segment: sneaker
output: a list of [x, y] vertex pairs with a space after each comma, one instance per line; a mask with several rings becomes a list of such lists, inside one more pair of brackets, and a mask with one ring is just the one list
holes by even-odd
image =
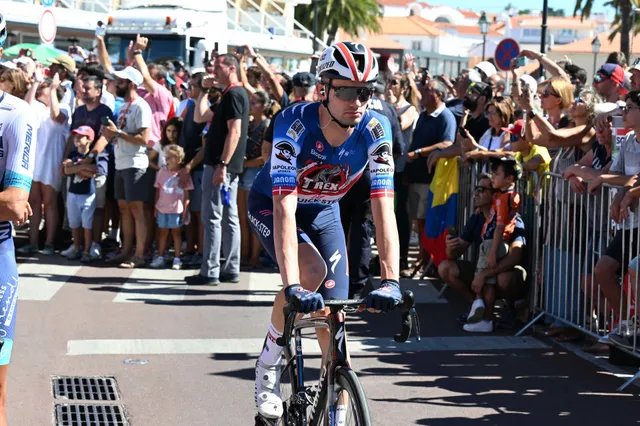
[[46, 244], [43, 249], [40, 253], [45, 256], [50, 256], [55, 254], [55, 250], [53, 246]]
[[95, 243], [93, 243], [90, 248], [89, 255], [90, 256], [92, 260], [100, 259], [101, 257], [101, 248], [99, 244]]
[[630, 320], [626, 320], [620, 321], [618, 325], [613, 328], [609, 334], [599, 338], [598, 343], [607, 344], [612, 344], [612, 337], [617, 336], [626, 338], [630, 336], [632, 337], [634, 332], [636, 328], [636, 317], [632, 317]]
[[81, 260], [83, 257], [83, 253], [81, 250], [77, 250], [72, 253], [70, 253], [67, 257], [68, 260], [73, 261]]
[[624, 348], [633, 352], [634, 348], [634, 339], [637, 347], [640, 343], [640, 335], [636, 336], [630, 335], [609, 335], [608, 340], [609, 340], [609, 344]]
[[489, 333], [493, 332], [493, 322], [486, 320], [482, 320], [475, 323], [470, 323], [463, 325], [463, 329], [468, 332], [472, 332]]
[[159, 256], [156, 255], [150, 265], [152, 267], [150, 268], [158, 269], [163, 268], [165, 264], [165, 261], [163, 257]]
[[191, 258], [189, 262], [189, 266], [192, 267], [200, 267], [202, 263], [203, 259], [201, 255], [196, 253]]
[[21, 247], [16, 250], [19, 254], [25, 254], [25, 255], [33, 253], [37, 251], [37, 248], [33, 246], [34, 245], [28, 243], [28, 244], [25, 245]]
[[218, 278], [208, 277], [202, 275], [198, 273], [194, 275], [185, 277], [186, 284], [191, 285], [209, 285], [216, 286], [220, 284], [220, 280]]
[[482, 320], [484, 315], [485, 307], [484, 301], [481, 299], [476, 299], [473, 303], [471, 309], [467, 318], [467, 323], [476, 323]]
[[271, 366], [265, 366], [258, 360], [256, 364], [255, 372], [256, 376], [255, 381], [255, 399], [259, 414], [268, 419], [278, 419], [282, 417], [283, 413], [283, 405], [280, 392], [280, 385], [281, 365]]
[[240, 279], [239, 275], [235, 274], [221, 274], [220, 278], [219, 278], [221, 282], [230, 283], [239, 283]]
[[[76, 251], [75, 245], [72, 244], [69, 248], [60, 252], [60, 254], [64, 257], [68, 257], [71, 255], [75, 255], [77, 251]], [[80, 247], [80, 249], [78, 251], [82, 251], [82, 247]]]
[[182, 267], [182, 263], [180, 259], [181, 258], [174, 258], [172, 266], [173, 271], [174, 270], [180, 270]]
[[94, 260], [89, 253], [83, 253], [81, 259], [79, 260], [83, 263], [88, 263]]

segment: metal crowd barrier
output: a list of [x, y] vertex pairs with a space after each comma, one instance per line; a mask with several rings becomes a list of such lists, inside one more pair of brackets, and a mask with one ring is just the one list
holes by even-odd
[[[621, 251], [622, 269], [628, 271], [627, 267], [640, 250], [640, 236], [637, 213], [630, 213], [627, 221], [620, 226], [611, 219], [610, 206], [619, 187], [604, 184], [595, 195], [574, 192], [569, 183], [559, 174], [545, 173], [537, 186], [537, 192], [541, 195], [533, 205], [533, 216], [525, 219], [526, 228], [533, 228], [534, 236], [528, 246], [535, 249], [530, 270], [533, 274], [531, 297], [533, 312], [537, 314], [517, 335], [521, 334], [540, 319], [552, 320], [555, 324], [574, 328], [594, 338], [602, 338], [622, 324], [632, 338], [632, 343], [629, 347], [615, 346], [622, 351], [639, 358], [637, 337], [638, 327], [635, 314], [637, 310], [638, 275], [632, 280], [617, 270], [617, 280], [622, 289], [619, 300], [607, 300], [595, 276], [596, 264], [618, 232], [622, 237]], [[640, 371], [618, 389], [622, 390], [640, 376]]]

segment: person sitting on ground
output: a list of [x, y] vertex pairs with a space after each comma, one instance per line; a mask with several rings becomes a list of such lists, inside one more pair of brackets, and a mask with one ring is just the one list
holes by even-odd
[[[69, 186], [66, 206], [69, 225], [72, 229], [74, 250], [66, 257], [70, 260], [77, 260], [81, 258], [82, 263], [99, 259], [94, 255], [93, 231], [93, 218], [96, 206], [96, 191], [94, 178], [84, 178], [79, 172], [96, 172], [98, 166], [91, 164], [79, 164], [90, 153], [90, 147], [94, 140], [95, 136], [94, 130], [88, 126], [82, 126], [70, 132], [74, 135], [75, 150], [69, 154], [67, 159], [63, 163], [64, 174], [72, 177]], [[85, 247], [83, 255], [81, 247]]]
[[498, 281], [493, 277], [485, 277], [483, 271], [496, 268], [497, 262], [508, 254], [508, 243], [510, 242], [515, 229], [515, 223], [519, 218], [518, 209], [520, 201], [520, 197], [515, 188], [517, 181], [522, 177], [522, 168], [513, 156], [492, 159], [492, 185], [496, 192], [490, 214], [485, 223], [482, 234], [483, 241], [481, 245], [474, 279], [472, 283], [472, 290], [477, 294], [463, 330], [471, 332], [493, 332], [493, 306], [496, 299], [495, 285]]
[[[475, 187], [474, 194], [474, 206], [476, 210], [472, 216], [468, 219], [460, 236], [455, 232], [448, 234], [446, 240], [447, 259], [439, 264], [438, 271], [444, 282], [460, 295], [470, 304], [475, 300], [475, 294], [471, 289], [475, 268], [475, 259], [461, 261], [460, 257], [473, 245], [477, 250], [482, 243], [482, 230], [487, 219], [490, 215], [494, 194], [490, 174], [481, 174]], [[526, 244], [524, 222], [518, 219], [510, 243], [508, 255], [497, 262], [496, 268], [484, 270], [484, 276], [489, 277], [495, 277], [497, 284], [497, 296], [506, 299], [512, 304], [517, 300], [524, 298], [527, 293], [526, 282], [526, 271], [519, 265], [523, 258], [523, 252]], [[468, 311], [458, 318], [458, 322], [463, 324], [467, 323]]]

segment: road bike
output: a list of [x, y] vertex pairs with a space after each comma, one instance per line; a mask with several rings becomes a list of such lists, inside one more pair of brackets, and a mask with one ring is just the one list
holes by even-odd
[[[330, 311], [329, 315], [296, 319], [298, 315], [298, 309], [291, 302], [284, 306], [285, 324], [283, 335], [276, 343], [284, 347], [284, 363], [280, 383], [284, 413], [280, 419], [273, 421], [257, 415], [255, 419], [255, 426], [338, 426], [336, 415], [338, 411], [343, 411], [342, 418], [346, 419], [345, 426], [371, 426], [372, 422], [363, 388], [356, 374], [352, 369], [347, 358], [347, 336], [345, 324], [345, 314], [357, 312], [359, 307], [364, 303], [365, 299], [325, 300], [325, 306]], [[321, 370], [319, 385], [306, 387], [304, 377], [304, 364], [302, 348], [302, 330], [310, 328], [329, 328], [330, 344], [328, 353]], [[394, 340], [399, 343], [405, 343], [413, 330], [418, 341], [420, 341], [420, 330], [419, 319], [415, 310], [415, 299], [412, 291], [405, 291], [401, 302], [395, 306], [402, 311], [402, 331], [394, 336]]]

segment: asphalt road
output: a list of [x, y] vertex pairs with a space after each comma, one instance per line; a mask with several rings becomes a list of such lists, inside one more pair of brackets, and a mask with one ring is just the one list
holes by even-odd
[[[238, 426], [253, 425], [253, 375], [255, 359], [263, 341], [269, 317], [271, 301], [280, 284], [276, 273], [242, 273], [241, 283], [208, 287], [184, 286], [181, 279], [194, 271], [121, 270], [102, 266], [83, 266], [57, 256], [28, 260], [20, 265], [19, 299], [15, 345], [9, 375], [8, 417], [10, 426], [53, 425], [55, 405], [74, 402], [53, 397], [52, 376], [113, 376], [121, 399], [109, 403], [124, 406], [131, 426]], [[607, 424], [628, 425], [640, 423], [638, 388], [632, 385], [624, 394], [615, 391], [624, 380], [582, 355], [539, 336], [513, 337], [514, 330], [501, 330], [489, 336], [465, 334], [454, 320], [464, 307], [448, 294], [441, 300], [431, 282], [405, 281], [402, 286], [416, 291], [424, 340], [396, 346], [391, 337], [398, 329], [398, 314], [378, 315], [365, 313], [348, 316], [353, 363], [367, 394], [375, 425], [429, 425], [433, 426], [500, 425], [599, 425]], [[305, 343], [309, 379], [317, 379], [319, 362], [317, 344]]]

